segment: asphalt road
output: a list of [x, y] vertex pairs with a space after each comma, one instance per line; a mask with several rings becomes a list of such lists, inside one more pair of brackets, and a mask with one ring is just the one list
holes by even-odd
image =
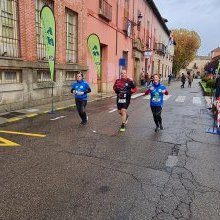
[[[19, 144], [20, 146], [0, 147], [0, 219], [43, 219], [110, 220], [128, 220], [157, 219], [168, 220], [173, 219], [220, 220], [220, 135], [205, 133], [206, 129], [212, 126], [212, 118], [206, 107], [198, 81], [194, 80], [192, 88], [180, 89], [180, 82], [174, 82], [168, 87], [170, 94], [166, 98], [162, 115], [164, 124], [164, 131], [154, 132], [155, 127], [149, 105], [148, 97], [139, 96], [131, 100], [129, 108], [129, 120], [126, 132], [119, 133], [120, 119], [116, 110], [115, 99], [111, 98], [90, 103], [86, 106], [90, 122], [85, 126], [81, 126], [78, 114], [74, 108], [60, 111], [55, 114], [46, 114], [1, 126], [0, 132], [10, 131], [22, 133], [0, 133], [0, 137], [11, 142]], [[29, 136], [23, 133], [40, 134], [46, 136]]]

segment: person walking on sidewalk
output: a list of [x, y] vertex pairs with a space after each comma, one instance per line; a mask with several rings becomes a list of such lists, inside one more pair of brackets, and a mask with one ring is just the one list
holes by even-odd
[[85, 108], [87, 104], [88, 97], [87, 93], [90, 93], [91, 91], [89, 84], [83, 79], [83, 75], [82, 72], [78, 72], [76, 75], [76, 79], [77, 81], [72, 84], [71, 87], [71, 93], [73, 93], [75, 98], [75, 102], [77, 109], [78, 112], [81, 119], [82, 120], [80, 124], [82, 125], [86, 125], [88, 121], [88, 118], [85, 111]]
[[181, 83], [181, 88], [185, 88], [184, 87], [185, 84], [186, 78], [183, 72], [181, 78], [182, 85]]
[[172, 84], [171, 83], [172, 75], [173, 74], [169, 73], [168, 78], [168, 85]]
[[146, 95], [150, 94], [151, 98], [150, 99], [150, 105], [152, 112], [154, 121], [156, 125], [155, 131], [156, 133], [159, 129], [163, 130], [162, 118], [161, 115], [163, 104], [163, 98], [164, 94], [168, 96], [168, 92], [165, 86], [161, 83], [160, 84], [160, 79], [158, 74], [154, 74], [154, 80], [152, 85], [150, 85], [145, 93], [145, 95]]
[[135, 83], [131, 80], [132, 79], [127, 78], [127, 73], [125, 69], [122, 69], [120, 74], [121, 76], [121, 78], [116, 80], [113, 87], [114, 90], [117, 95], [117, 100], [116, 98], [118, 111], [121, 117], [121, 121], [122, 123], [120, 129], [121, 132], [125, 131], [125, 124], [127, 124], [128, 118], [128, 114], [127, 109], [130, 103], [131, 95], [131, 94], [136, 92], [137, 90]]
[[188, 87], [192, 88], [191, 87], [193, 81], [193, 78], [189, 72], [187, 76], [188, 82]]

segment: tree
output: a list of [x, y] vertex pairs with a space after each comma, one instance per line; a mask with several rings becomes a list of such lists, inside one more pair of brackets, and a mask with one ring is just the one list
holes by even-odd
[[178, 73], [181, 69], [185, 69], [189, 64], [195, 58], [197, 51], [199, 48], [201, 44], [201, 40], [199, 35], [194, 31], [192, 31], [185, 29], [174, 29], [176, 30], [172, 30], [173, 36], [174, 39], [176, 44], [174, 52], [173, 69], [174, 74]]

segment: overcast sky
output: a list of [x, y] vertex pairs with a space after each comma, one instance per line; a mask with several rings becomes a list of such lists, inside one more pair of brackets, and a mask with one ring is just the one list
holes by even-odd
[[176, 29], [183, 28], [196, 31], [199, 35], [201, 39], [201, 46], [198, 51], [198, 55], [207, 55], [214, 49], [220, 45], [220, 0], [154, 0], [155, 3], [162, 17], [168, 19], [167, 25], [169, 29]]

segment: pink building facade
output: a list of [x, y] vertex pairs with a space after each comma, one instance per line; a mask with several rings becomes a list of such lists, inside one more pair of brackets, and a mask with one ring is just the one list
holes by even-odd
[[87, 56], [88, 76], [88, 80], [97, 92], [107, 92], [112, 90], [112, 86], [116, 78], [119, 77], [120, 68], [119, 61], [123, 57], [126, 61], [126, 68], [129, 76], [135, 80], [137, 84], [140, 84], [140, 77], [142, 70], [150, 74], [159, 73], [163, 79], [166, 79], [169, 73], [172, 72], [172, 62], [174, 50], [173, 45], [168, 46], [170, 33], [164, 21], [156, 7], [153, 1], [139, 0], [107, 0], [99, 0], [101, 1], [88, 0], [86, 5], [87, 9], [87, 16], [85, 28], [86, 37], [93, 33], [94, 33], [99, 37], [101, 45], [101, 52], [102, 56], [101, 61], [101, 77], [97, 77], [94, 65], [88, 50]]
[[[164, 80], [172, 69], [173, 45], [168, 47], [169, 37], [170, 33], [164, 21], [152, 0], [33, 0], [0, 0], [0, 26], [0, 112], [9, 111], [23, 108], [27, 108], [51, 102], [51, 86], [54, 85], [54, 102], [73, 98], [70, 92], [70, 86], [72, 82], [76, 80], [75, 76], [78, 71], [84, 71], [86, 80], [91, 84], [93, 94], [106, 93], [111, 92], [114, 81], [119, 77], [119, 72], [123, 65], [119, 66], [119, 60], [126, 61], [124, 68], [127, 68], [128, 76], [134, 79], [139, 86], [140, 82], [140, 75], [142, 70], [150, 74], [159, 73]], [[44, 5], [48, 5], [54, 13], [56, 24], [56, 42], [55, 77], [53, 81], [51, 79], [48, 64], [46, 48], [43, 40], [42, 29], [40, 19], [40, 11]], [[99, 37], [101, 45], [101, 73], [99, 78], [88, 48], [87, 41], [89, 35], [94, 33]]]

